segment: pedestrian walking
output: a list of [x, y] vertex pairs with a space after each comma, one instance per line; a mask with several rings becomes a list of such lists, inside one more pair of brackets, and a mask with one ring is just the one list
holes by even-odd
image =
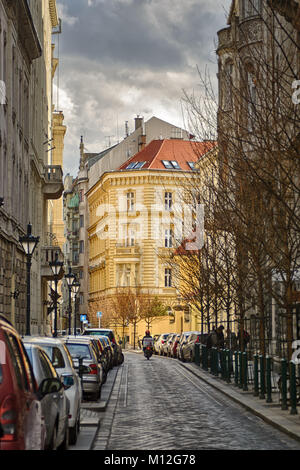
[[217, 342], [216, 347], [219, 349], [224, 349], [224, 332], [223, 334], [224, 327], [225, 326], [221, 325], [216, 329]]

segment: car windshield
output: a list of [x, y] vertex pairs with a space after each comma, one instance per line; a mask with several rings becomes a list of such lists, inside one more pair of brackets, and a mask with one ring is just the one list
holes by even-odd
[[91, 355], [90, 350], [87, 344], [75, 344], [68, 343], [67, 346], [68, 350], [69, 348], [70, 353], [73, 358], [77, 358], [80, 357], [86, 359], [91, 359]]

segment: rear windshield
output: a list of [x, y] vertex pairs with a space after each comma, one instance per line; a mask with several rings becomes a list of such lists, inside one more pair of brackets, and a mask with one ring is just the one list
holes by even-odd
[[92, 359], [89, 347], [87, 344], [73, 344], [67, 343], [66, 345], [70, 352], [71, 356], [75, 359], [79, 357], [86, 359]]

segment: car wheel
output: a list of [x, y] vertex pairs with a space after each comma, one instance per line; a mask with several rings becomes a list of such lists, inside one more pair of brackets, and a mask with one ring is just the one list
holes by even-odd
[[78, 435], [80, 431], [80, 410], [78, 410], [78, 417], [74, 427], [69, 429], [69, 444], [71, 445], [75, 445], [77, 441]]
[[55, 424], [52, 435], [51, 440], [48, 447], [49, 450], [57, 450], [57, 423], [55, 423]]

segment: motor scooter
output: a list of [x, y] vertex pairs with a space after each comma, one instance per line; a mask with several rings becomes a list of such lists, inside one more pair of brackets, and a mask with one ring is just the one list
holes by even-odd
[[144, 351], [144, 355], [147, 359], [148, 360], [149, 360], [153, 353], [153, 348], [150, 346], [146, 346], [145, 350]]

